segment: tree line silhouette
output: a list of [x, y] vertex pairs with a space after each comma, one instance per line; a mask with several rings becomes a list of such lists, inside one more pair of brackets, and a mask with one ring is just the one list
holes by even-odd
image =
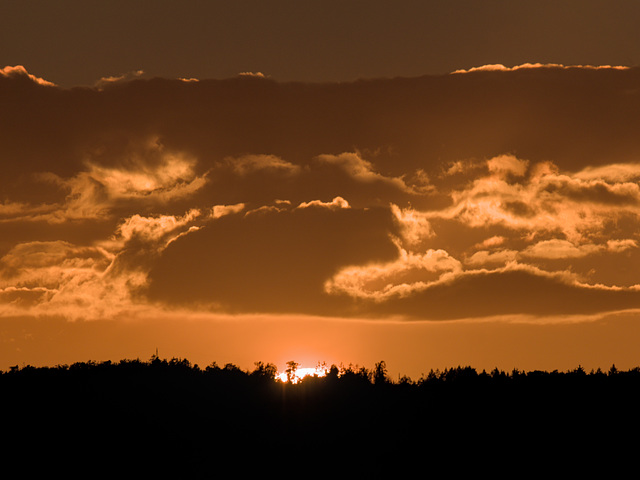
[[161, 359], [155, 354], [149, 361], [133, 360], [76, 363], [51, 367], [16, 366], [0, 374], [0, 398], [5, 436], [16, 446], [43, 447], [47, 452], [67, 444], [87, 458], [115, 448], [121, 458], [131, 459], [135, 476], [175, 469], [176, 475], [188, 471], [191, 478], [213, 476], [221, 461], [239, 453], [251, 459], [250, 465], [271, 465], [280, 461], [287, 464], [315, 455], [347, 454], [351, 461], [366, 453], [365, 467], [373, 471], [384, 459], [446, 455], [449, 449], [468, 448], [486, 453], [490, 447], [500, 449], [533, 448], [534, 439], [542, 437], [546, 448], [563, 448], [566, 444], [590, 446], [619, 441], [619, 429], [636, 427], [640, 394], [640, 368], [585, 371], [581, 366], [569, 371], [478, 371], [470, 366], [433, 370], [416, 381], [406, 376], [391, 380], [384, 360], [372, 367], [328, 365], [325, 376], [307, 376], [293, 383], [297, 362], [288, 362], [288, 381], [277, 380], [277, 368], [273, 363], [256, 362], [252, 370], [244, 370], [231, 363], [219, 367], [215, 362], [203, 369], [185, 359]]

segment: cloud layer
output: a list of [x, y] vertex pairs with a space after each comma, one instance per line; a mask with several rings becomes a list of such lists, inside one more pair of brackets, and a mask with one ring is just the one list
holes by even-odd
[[515, 68], [489, 66], [454, 75], [332, 84], [279, 83], [258, 74], [217, 81], [118, 79], [88, 88], [62, 89], [15, 66], [0, 70], [0, 95], [8, 100], [0, 121], [3, 174], [0, 179], [0, 315], [61, 315], [70, 318], [100, 318], [174, 309], [227, 313], [298, 314], [432, 320], [503, 316], [543, 318], [598, 314], [639, 308], [640, 154], [639, 127], [640, 71], [636, 69], [531, 65]]

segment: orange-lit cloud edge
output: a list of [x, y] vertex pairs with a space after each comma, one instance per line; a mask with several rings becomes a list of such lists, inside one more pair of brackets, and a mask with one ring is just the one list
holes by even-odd
[[467, 69], [459, 69], [452, 72], [452, 74], [466, 73], [479, 72], [498, 71], [506, 72], [511, 71], [515, 71], [523, 69], [539, 69], [543, 68], [566, 69], [608, 70], [606, 69], [625, 70], [631, 67], [620, 65], [566, 65], [555, 63], [523, 63], [525, 64], [516, 65], [509, 67], [502, 64], [489, 64]]
[[[270, 153], [256, 152], [215, 159], [204, 166], [195, 154], [166, 147], [158, 134], [134, 139], [126, 158], [114, 159], [86, 153], [81, 167], [67, 175], [45, 170], [31, 172], [34, 184], [44, 184], [58, 193], [54, 201], [42, 202], [6, 197], [0, 207], [0, 224], [10, 228], [16, 225], [53, 226], [112, 225], [107, 235], [82, 242], [53, 238], [7, 241], [0, 260], [0, 317], [56, 317], [73, 320], [174, 318], [200, 320], [336, 319], [353, 322], [373, 321], [399, 324], [424, 321], [558, 323], [592, 322], [608, 316], [637, 314], [640, 286], [632, 266], [638, 264], [637, 224], [640, 202], [640, 166], [636, 161], [616, 161], [570, 170], [558, 166], [552, 159], [533, 161], [508, 153], [472, 160], [464, 158], [441, 166], [438, 175], [414, 166], [399, 174], [384, 171], [375, 164], [375, 155], [356, 150], [330, 153], [321, 152], [305, 163]], [[219, 203], [206, 202], [208, 190], [219, 178], [237, 185], [280, 184], [290, 187], [291, 197], [268, 197]], [[222, 285], [209, 271], [193, 276], [199, 285], [211, 285], [212, 294], [194, 294], [183, 287], [198, 262], [229, 276], [230, 285]], [[313, 263], [303, 278], [277, 282], [280, 289], [268, 287], [278, 275], [297, 275], [297, 263], [318, 252], [327, 255], [328, 266]], [[297, 242], [311, 242], [312, 250], [293, 251], [297, 245], [282, 244], [281, 229], [306, 229], [314, 234], [295, 236]], [[2, 68], [0, 76], [27, 78], [39, 87], [58, 88], [19, 66]], [[214, 252], [215, 262], [199, 258], [207, 245], [215, 246], [223, 232], [231, 232], [224, 240], [238, 244], [228, 252]], [[454, 72], [510, 71], [537, 68], [565, 69], [560, 65], [527, 64], [510, 68], [492, 65]], [[306, 312], [303, 306], [273, 308], [298, 295], [312, 307]], [[232, 278], [234, 270], [265, 277], [245, 287], [242, 277]], [[248, 251], [275, 257], [263, 265]], [[327, 224], [342, 230], [340, 240], [324, 229]], [[125, 79], [113, 78], [96, 85], [96, 89]], [[571, 68], [623, 70], [627, 67], [578, 67]], [[237, 299], [258, 298], [247, 308]], [[303, 197], [309, 186], [320, 186], [307, 198]], [[271, 298], [259, 298], [258, 291], [266, 288]], [[263, 242], [283, 251], [261, 250]], [[367, 252], [358, 251], [362, 242], [370, 242]], [[333, 185], [343, 186], [344, 192], [335, 191]]]

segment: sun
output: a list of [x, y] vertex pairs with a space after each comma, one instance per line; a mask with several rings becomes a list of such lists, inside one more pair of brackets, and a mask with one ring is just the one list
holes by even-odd
[[291, 373], [288, 373], [287, 370], [280, 372], [276, 375], [276, 379], [277, 379], [283, 382], [289, 382], [289, 376], [291, 376], [291, 383], [295, 384], [299, 382], [305, 377], [310, 376], [315, 376], [322, 377], [326, 375], [326, 370], [319, 366], [317, 367], [302, 367], [298, 366], [294, 370], [293, 368]]

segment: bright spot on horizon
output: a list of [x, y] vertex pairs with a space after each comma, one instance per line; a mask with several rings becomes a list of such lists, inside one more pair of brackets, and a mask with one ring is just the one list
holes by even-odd
[[[298, 367], [295, 371], [294, 377], [292, 379], [292, 383], [297, 383], [303, 378], [309, 376], [315, 376], [322, 377], [326, 375], [326, 370], [319, 367]], [[286, 383], [288, 380], [286, 371], [282, 371], [284, 372], [280, 372], [276, 375], [276, 379]]]

